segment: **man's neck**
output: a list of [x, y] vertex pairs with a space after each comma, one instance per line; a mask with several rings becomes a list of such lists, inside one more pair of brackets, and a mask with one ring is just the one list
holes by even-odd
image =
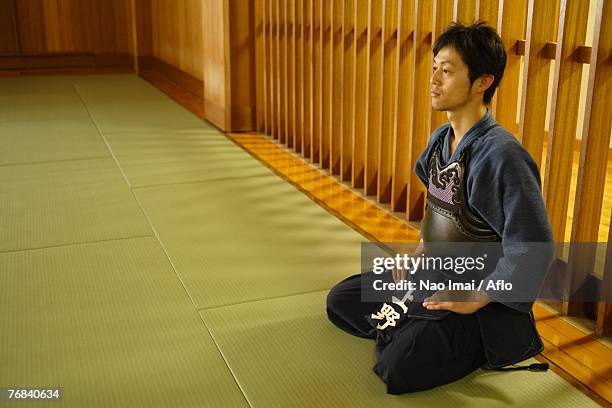
[[453, 129], [454, 138], [453, 143], [456, 146], [463, 137], [477, 122], [481, 120], [486, 113], [487, 109], [485, 105], [481, 104], [474, 106], [467, 106], [460, 110], [456, 111], [447, 111], [447, 115], [450, 123]]

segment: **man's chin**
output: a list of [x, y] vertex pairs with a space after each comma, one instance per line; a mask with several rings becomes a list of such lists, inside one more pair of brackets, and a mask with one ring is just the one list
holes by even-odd
[[446, 111], [447, 109], [445, 107], [437, 105], [432, 104], [431, 106], [432, 110], [437, 111]]

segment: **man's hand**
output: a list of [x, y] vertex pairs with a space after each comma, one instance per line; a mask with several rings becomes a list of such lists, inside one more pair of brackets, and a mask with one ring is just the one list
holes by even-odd
[[395, 283], [399, 283], [400, 282], [406, 278], [406, 271], [403, 269], [393, 268], [392, 273], [393, 279]]
[[443, 290], [445, 291], [439, 291], [424, 301], [423, 306], [429, 310], [447, 310], [462, 314], [470, 314], [474, 313], [486, 305], [491, 301], [485, 291], [461, 291], [463, 292]]

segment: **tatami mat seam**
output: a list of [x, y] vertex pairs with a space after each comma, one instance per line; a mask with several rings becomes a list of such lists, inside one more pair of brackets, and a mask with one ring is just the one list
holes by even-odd
[[264, 177], [268, 177], [273, 174], [260, 174], [262, 175], [257, 175], [236, 177], [232, 177], [212, 179], [200, 180], [195, 180], [179, 182], [173, 182], [156, 184], [137, 186], [131, 187], [132, 190], [138, 190], [159, 187], [179, 185], [183, 185], [203, 183], [214, 182], [220, 182], [227, 181], [248, 179]]
[[116, 241], [120, 241], [132, 239], [136, 239], [149, 237], [153, 237], [153, 234], [146, 235], [139, 235], [131, 236], [116, 238], [112, 238], [100, 240], [86, 241], [82, 241], [46, 246], [25, 248], [14, 250], [0, 251], [0, 254], [7, 254], [46, 249], [72, 247], [74, 246], [85, 245], [103, 243]]
[[243, 387], [229, 364], [227, 359], [221, 350], [218, 343], [214, 337], [210, 329], [197, 309], [196, 304], [192, 296], [179, 273], [160, 237], [152, 222], [138, 198], [131, 187], [127, 178], [108, 142], [100, 130], [100, 128], [88, 108], [78, 89], [78, 87], [75, 83], [75, 88], [97, 131], [105, 144], [106, 147], [125, 181], [130, 187], [130, 191], [153, 233], [164, 254], [187, 296], [190, 300], [199, 318], [214, 342], [218, 352], [242, 393], [243, 397], [249, 406], [253, 407], [247, 396]]
[[253, 304], [273, 300], [277, 300], [287, 298], [295, 297], [305, 295], [318, 293], [329, 292], [330, 288], [323, 289], [318, 289], [309, 291], [305, 291], [297, 293], [287, 294], [288, 295], [275, 296], [250, 300], [242, 302], [231, 303], [201, 308], [198, 309], [199, 312], [206, 312], [229, 307], [244, 305]]
[[2, 163], [0, 163], [0, 167], [12, 166], [33, 165], [41, 164], [58, 163], [66, 163], [79, 161], [92, 160], [107, 159], [111, 156], [107, 155], [101, 156], [95, 156], [81, 157], [68, 159], [52, 160], [47, 160], [27, 162]]

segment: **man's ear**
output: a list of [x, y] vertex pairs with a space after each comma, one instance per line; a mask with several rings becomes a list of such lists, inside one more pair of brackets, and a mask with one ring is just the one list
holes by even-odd
[[476, 91], [479, 93], [483, 93], [491, 86], [494, 81], [495, 77], [491, 74], [485, 74], [481, 76], [475, 81], [476, 87]]

